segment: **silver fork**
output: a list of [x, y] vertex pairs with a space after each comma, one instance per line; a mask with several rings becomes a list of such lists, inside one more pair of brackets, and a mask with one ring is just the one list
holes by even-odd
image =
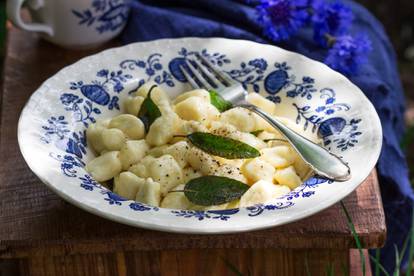
[[241, 107], [254, 112], [267, 121], [271, 125], [282, 133], [293, 147], [303, 159], [313, 170], [318, 175], [330, 179], [338, 181], [345, 181], [351, 178], [351, 174], [349, 166], [337, 156], [306, 138], [302, 136], [286, 126], [279, 120], [275, 117], [271, 116], [257, 107], [247, 102], [246, 98], [248, 93], [239, 82], [235, 81], [229, 77], [209, 61], [201, 55], [197, 55], [197, 59], [187, 59], [185, 63], [187, 68], [180, 66], [180, 68], [190, 84], [195, 88], [203, 88], [207, 90], [215, 90], [227, 101], [231, 102], [234, 107]]

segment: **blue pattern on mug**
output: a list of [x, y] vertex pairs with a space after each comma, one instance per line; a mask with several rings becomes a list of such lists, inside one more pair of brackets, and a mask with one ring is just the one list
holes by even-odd
[[90, 8], [82, 11], [76, 10], [72, 10], [73, 15], [79, 19], [78, 25], [84, 25], [88, 27], [95, 28], [97, 32], [101, 33], [110, 32], [116, 31], [124, 26], [128, 17], [129, 10], [127, 1], [119, 0], [93, 0]]

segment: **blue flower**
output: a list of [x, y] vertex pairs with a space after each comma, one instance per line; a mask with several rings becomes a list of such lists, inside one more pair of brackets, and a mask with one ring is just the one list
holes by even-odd
[[287, 94], [288, 97], [292, 97], [292, 98], [296, 97], [297, 94], [295, 90], [290, 90], [292, 91], [288, 91]]
[[160, 63], [156, 63], [155, 65], [154, 63], [154, 69], [157, 70], [161, 70], [162, 69], [162, 65]]
[[280, 70], [287, 71], [291, 69], [291, 67], [287, 65], [287, 63], [286, 62], [280, 63], [276, 62], [274, 66], [276, 66], [274, 67]]
[[109, 202], [110, 205], [116, 204], [114, 205], [122, 205], [121, 201], [125, 201], [128, 200], [110, 191], [105, 191], [104, 193], [109, 197], [104, 199]]
[[155, 71], [151, 68], [147, 68], [146, 70], [146, 74], [149, 76], [153, 76], [155, 73]]
[[66, 121], [64, 116], [60, 116], [56, 118], [56, 117], [52, 116], [51, 118], [47, 120], [47, 125], [43, 125], [42, 128], [45, 132], [43, 137], [41, 137], [41, 140], [46, 143], [50, 143], [51, 141], [51, 136], [55, 135], [61, 140], [65, 138], [66, 134], [70, 132], [71, 131], [67, 129], [68, 122]]
[[81, 181], [82, 182], [80, 186], [86, 190], [91, 191], [95, 188], [93, 187], [99, 187], [100, 184], [98, 183], [93, 179], [92, 179], [90, 175], [86, 175], [86, 173], [84, 177], [79, 177], [79, 178]]
[[329, 42], [325, 35], [335, 36], [342, 35], [347, 32], [352, 23], [354, 17], [352, 11], [341, 2], [327, 3], [322, 0], [315, 0], [312, 6], [314, 14], [313, 13], [312, 19], [314, 30], [314, 40], [322, 46], [327, 47], [329, 46]]
[[98, 70], [97, 75], [99, 77], [106, 77], [109, 73], [110, 72], [106, 69], [103, 69], [99, 71]]
[[275, 103], [279, 103], [281, 102], [281, 98], [278, 96], [276, 96], [270, 95], [266, 97], [267, 99]]
[[302, 197], [309, 197], [315, 193], [314, 191], [306, 191], [308, 192], [303, 192]]
[[116, 82], [114, 86], [114, 91], [118, 93], [122, 91], [124, 87], [123, 86], [120, 82]]
[[320, 106], [316, 108], [315, 111], [317, 112], [321, 112], [325, 110], [327, 108], [324, 106]]
[[146, 211], [151, 210], [151, 207], [146, 206], [143, 204], [136, 202], [133, 203], [131, 203], [130, 202], [129, 207], [132, 209], [136, 211]]
[[347, 75], [355, 74], [358, 69], [359, 65], [367, 61], [367, 54], [372, 48], [370, 40], [366, 36], [360, 35], [353, 37], [348, 35], [344, 35], [346, 36], [337, 37], [333, 46], [329, 51], [325, 61], [326, 64], [335, 70], [339, 71]]
[[75, 167], [81, 165], [77, 162], [76, 162], [75, 158], [69, 155], [65, 155], [63, 158], [63, 161], [61, 165], [62, 170], [69, 170], [69, 171]]
[[313, 78], [306, 76], [305, 75], [302, 79], [304, 83], [309, 84], [313, 84], [315, 82]]
[[262, 58], [258, 59], [250, 60], [248, 63], [249, 65], [255, 67], [255, 68], [260, 70], [265, 71], [267, 67], [267, 62]]
[[140, 61], [140, 59], [137, 63], [136, 62], [137, 66], [141, 68], [145, 68], [146, 64], [144, 61]]
[[308, 6], [308, 0], [262, 0], [260, 5], [256, 6], [258, 13], [258, 22], [262, 25], [264, 34], [266, 36], [273, 41], [279, 41], [288, 39], [292, 35], [296, 33], [309, 19]]
[[86, 144], [86, 138], [85, 133], [79, 132], [79, 134], [75, 133], [72, 134], [73, 137], [68, 139], [66, 150], [67, 153], [73, 154], [80, 158], [82, 158], [83, 154], [87, 153], [86, 152], [85, 148]]
[[93, 186], [92, 186], [85, 184], [81, 184], [80, 187], [81, 187], [88, 191], [93, 191]]
[[68, 105], [78, 100], [79, 98], [79, 97], [73, 94], [65, 93], [60, 97], [60, 99], [63, 105]]

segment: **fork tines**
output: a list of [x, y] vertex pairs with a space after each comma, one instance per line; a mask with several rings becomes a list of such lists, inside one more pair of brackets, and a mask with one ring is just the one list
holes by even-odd
[[201, 55], [197, 54], [197, 59], [186, 59], [184, 64], [180, 66], [180, 70], [181, 69], [184, 75], [191, 85], [195, 88], [203, 88], [209, 90], [216, 88], [217, 89], [222, 89], [235, 83], [232, 79], [219, 69], [206, 58]]

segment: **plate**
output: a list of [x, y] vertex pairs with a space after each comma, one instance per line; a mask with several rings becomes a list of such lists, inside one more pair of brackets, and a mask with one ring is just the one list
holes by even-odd
[[[34, 93], [22, 111], [18, 127], [18, 142], [24, 158], [31, 169], [44, 183], [64, 199], [85, 210], [108, 219], [134, 226], [164, 231], [190, 233], [227, 233], [259, 229], [280, 225], [309, 216], [334, 204], [356, 189], [370, 173], [378, 159], [382, 141], [381, 125], [375, 109], [361, 91], [346, 78], [323, 64], [300, 55], [274, 46], [260, 44], [248, 41], [217, 38], [185, 38], [181, 39], [166, 39], [129, 45], [104, 51], [95, 55], [87, 57], [63, 69], [46, 81]], [[98, 119], [112, 117], [121, 112], [124, 99], [146, 81], [154, 81], [163, 87], [173, 98], [190, 87], [180, 69], [186, 58], [192, 57], [197, 53], [203, 55], [251, 92], [259, 92], [278, 105], [277, 115], [291, 118], [310, 135], [319, 135], [323, 140], [324, 146], [347, 161], [352, 171], [352, 178], [345, 182], [334, 182], [318, 178], [310, 178], [302, 185], [281, 198], [277, 198], [267, 203], [239, 209], [201, 211], [165, 209], [151, 206], [122, 198], [99, 184], [84, 170], [84, 165], [95, 156], [86, 144], [85, 128]]]

